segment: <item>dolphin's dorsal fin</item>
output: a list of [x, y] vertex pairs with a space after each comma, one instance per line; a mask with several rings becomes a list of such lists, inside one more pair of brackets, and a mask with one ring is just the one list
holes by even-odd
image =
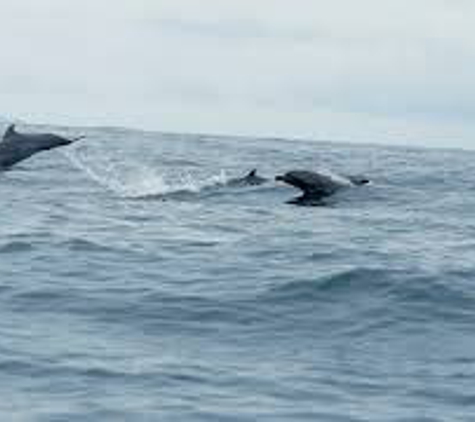
[[257, 169], [253, 169], [248, 173], [247, 177], [255, 177], [256, 175]]
[[5, 132], [3, 137], [4, 139], [15, 134], [16, 134], [15, 128], [15, 124], [10, 124]]

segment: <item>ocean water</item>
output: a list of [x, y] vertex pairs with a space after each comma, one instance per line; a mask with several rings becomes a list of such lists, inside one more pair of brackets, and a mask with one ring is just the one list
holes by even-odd
[[[0, 176], [0, 420], [11, 421], [346, 421], [474, 421], [475, 412], [475, 152], [401, 148], [275, 139], [260, 139], [154, 133], [114, 128], [29, 128], [87, 135], [87, 139], [73, 146], [40, 154]], [[338, 193], [322, 207], [301, 207], [285, 203], [299, 192], [275, 182], [249, 187], [225, 186], [229, 178], [243, 175], [253, 168], [268, 178], [291, 169], [325, 169], [340, 174], [362, 174], [373, 180], [370, 185]]]

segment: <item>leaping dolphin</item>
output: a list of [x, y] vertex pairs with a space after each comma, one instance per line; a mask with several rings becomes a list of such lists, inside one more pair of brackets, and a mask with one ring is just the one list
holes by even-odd
[[40, 152], [71, 144], [85, 137], [83, 136], [77, 137], [72, 139], [68, 139], [54, 134], [48, 133], [28, 134], [16, 132], [15, 125], [11, 124], [7, 129], [0, 144], [0, 170], [5, 170], [10, 168], [17, 163], [26, 159]]
[[318, 205], [322, 204], [322, 199], [332, 195], [342, 188], [367, 184], [370, 181], [366, 178], [350, 176], [346, 178], [342, 178], [335, 179], [327, 175], [311, 171], [298, 170], [294, 171], [290, 171], [282, 175], [276, 176], [275, 181], [282, 181], [303, 191], [302, 195], [288, 202], [300, 205]]

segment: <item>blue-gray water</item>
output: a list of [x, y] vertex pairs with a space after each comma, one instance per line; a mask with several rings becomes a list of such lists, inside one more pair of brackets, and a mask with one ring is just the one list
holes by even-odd
[[[282, 140], [182, 136], [113, 129], [62, 129], [58, 132], [89, 135], [81, 144], [35, 156], [0, 177], [0, 420], [18, 421], [474, 421], [475, 412], [475, 154], [461, 151], [423, 150]], [[255, 166], [261, 174], [271, 177], [286, 170], [326, 168], [344, 174], [363, 174], [374, 180], [371, 185], [339, 193], [324, 207], [298, 207], [284, 203], [298, 193], [292, 188], [271, 182], [261, 186], [235, 188], [222, 185], [227, 178], [242, 175]]]

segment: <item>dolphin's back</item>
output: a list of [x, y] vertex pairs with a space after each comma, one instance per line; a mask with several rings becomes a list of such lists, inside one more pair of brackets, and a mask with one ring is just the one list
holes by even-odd
[[286, 180], [285, 181], [290, 184], [301, 189], [305, 193], [317, 194], [325, 196], [332, 194], [341, 187], [341, 184], [328, 176], [320, 173], [302, 170], [289, 171], [285, 176]]
[[237, 187], [246, 186], [253, 186], [260, 185], [268, 181], [266, 178], [258, 175], [256, 169], [253, 169], [243, 177], [235, 178], [228, 180], [226, 184], [229, 186]]

